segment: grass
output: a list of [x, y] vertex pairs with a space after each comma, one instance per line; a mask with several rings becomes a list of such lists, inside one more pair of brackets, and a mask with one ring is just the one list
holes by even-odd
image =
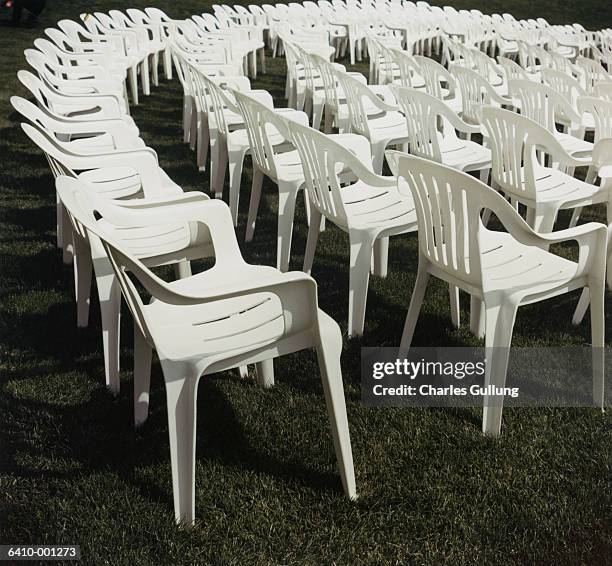
[[[15, 73], [25, 66], [22, 53], [43, 30], [0, 27], [0, 141], [3, 159], [0, 180], [0, 544], [80, 544], [84, 564], [524, 564], [612, 564], [610, 500], [610, 418], [592, 409], [506, 409], [502, 437], [496, 441], [481, 436], [479, 409], [372, 409], [361, 406], [359, 394], [360, 346], [397, 345], [416, 272], [416, 236], [397, 237], [391, 244], [389, 277], [372, 280], [364, 338], [345, 342], [343, 368], [360, 500], [351, 504], [341, 493], [314, 354], [304, 353], [276, 361], [277, 387], [267, 392], [233, 374], [216, 375], [201, 381], [199, 395], [196, 497], [197, 526], [178, 530], [173, 521], [164, 388], [159, 364], [153, 365], [151, 417], [141, 431], [132, 429], [131, 339], [123, 339], [121, 395], [114, 397], [104, 389], [98, 306], [94, 301], [89, 329], [76, 329], [71, 268], [63, 265], [54, 241], [54, 199], [52, 180], [45, 160], [18, 129], [19, 118], [8, 104], [8, 96], [22, 92]], [[180, 140], [180, 84], [166, 80], [132, 112], [146, 142], [158, 151], [162, 167], [186, 190], [207, 190], [207, 174], [197, 174], [193, 154]], [[577, 329], [569, 322], [578, 296], [574, 294], [520, 310], [515, 329], [514, 345], [579, 345], [589, 343], [588, 319]], [[332, 226], [320, 238], [313, 274], [319, 284], [321, 306], [347, 329], [348, 240]], [[431, 284], [414, 339], [418, 345], [478, 345], [465, 327], [455, 331], [450, 325], [446, 289], [441, 285]], [[577, 21], [599, 27], [611, 24], [610, 8], [595, 2], [515, 2], [502, 8], [520, 16], [545, 15], [550, 21]], [[277, 192], [267, 184], [254, 241], [241, 247], [250, 262], [274, 264]], [[89, 10], [125, 6], [112, 1], [74, 2], [50, 3], [42, 25]], [[270, 71], [255, 86], [270, 89], [282, 104], [283, 62], [269, 59]], [[306, 238], [303, 204], [299, 203], [291, 267], [300, 268]], [[204, 10], [203, 2], [187, 1], [161, 6], [177, 17]], [[246, 167], [237, 238], [243, 240], [251, 171]], [[585, 213], [584, 220], [604, 220], [602, 208]], [[131, 320], [124, 316], [122, 336], [131, 336]], [[497, 10], [502, 2], [473, 2]], [[608, 293], [607, 328], [612, 312]], [[133, 1], [134, 6], [156, 3]]]

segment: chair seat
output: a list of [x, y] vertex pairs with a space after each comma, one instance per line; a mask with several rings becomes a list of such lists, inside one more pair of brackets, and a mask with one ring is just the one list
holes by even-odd
[[491, 166], [491, 151], [478, 143], [457, 138], [441, 140], [440, 145], [441, 155], [443, 164], [462, 171], [471, 171], [483, 169]]
[[589, 113], [585, 113], [582, 117], [582, 126], [587, 130], [594, 130], [595, 128], [595, 121], [594, 117], [590, 114]]
[[481, 257], [484, 291], [485, 293], [498, 290], [511, 294], [528, 290], [530, 295], [553, 290], [566, 284], [574, 278], [577, 270], [577, 264], [573, 262], [536, 247], [523, 245], [507, 233], [499, 232], [488, 232], [486, 237], [482, 239], [483, 247]]
[[378, 117], [376, 116], [369, 117], [368, 122], [371, 135], [373, 138], [382, 139], [398, 139], [407, 138], [408, 136], [407, 126], [405, 117], [399, 112], [387, 112], [383, 115]]
[[372, 187], [361, 180], [351, 185], [341, 188], [341, 194], [351, 226], [358, 229], [377, 228], [387, 230], [398, 229], [393, 233], [399, 233], [415, 229], [417, 220], [415, 208], [411, 198], [401, 195], [394, 186], [390, 187]]
[[[141, 182], [140, 177], [135, 170], [127, 166], [119, 166], [117, 167], [106, 167], [102, 169], [96, 169], [84, 172], [78, 175], [78, 178], [90, 184], [106, 197], [115, 199], [133, 195], [139, 193], [141, 189]], [[162, 190], [167, 193], [183, 194], [182, 189], [170, 179], [163, 169], [159, 168], [160, 177]]]
[[[210, 234], [207, 229], [201, 230], [194, 229], [193, 238], [190, 223], [179, 223], [164, 225], [156, 225], [137, 227], [122, 227], [113, 225], [102, 220], [106, 231], [123, 244], [126, 250], [149, 266], [158, 266], [167, 263], [175, 264], [180, 255], [180, 251], [184, 250], [183, 255], [185, 259], [192, 259], [194, 254], [188, 252], [187, 248], [198, 244], [203, 245], [205, 242], [204, 233], [208, 233], [206, 243], [210, 246]], [[203, 255], [199, 253], [195, 257], [199, 258]], [[214, 250], [210, 249], [211, 253], [214, 257]]]
[[579, 154], [590, 154], [593, 149], [593, 143], [587, 141], [566, 133], [559, 132], [554, 135], [558, 140], [565, 151], [567, 151], [570, 155]]
[[[80, 138], [68, 142], [67, 149], [73, 150], [79, 153], [85, 153], [89, 152], [95, 154], [106, 153], [115, 151], [116, 147], [112, 134], [106, 133], [94, 137]], [[135, 149], [147, 147], [143, 139], [139, 138], [134, 140], [130, 147]]]
[[547, 203], [558, 202], [562, 203], [560, 208], [571, 208], [581, 203], [591, 204], [607, 202], [609, 190], [580, 180], [570, 176], [558, 170], [546, 168], [536, 172], [536, 183], [537, 187], [538, 201]]
[[[275, 294], [263, 292], [250, 295], [216, 301], [204, 304], [183, 306], [167, 304], [157, 300], [144, 307], [158, 352], [165, 358], [176, 360], [195, 358], [199, 359], [213, 357], [222, 359], [276, 342], [285, 332], [285, 323], [281, 301]], [[232, 266], [232, 273], [214, 267], [209, 270], [186, 279], [179, 280], [169, 284], [178, 292], [189, 294], [216, 292], [224, 293], [246, 289], [262, 281], [272, 283], [281, 281], [282, 277], [273, 267], [244, 265]]]

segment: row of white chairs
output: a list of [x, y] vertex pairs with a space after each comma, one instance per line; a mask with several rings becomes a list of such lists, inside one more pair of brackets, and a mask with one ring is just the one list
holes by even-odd
[[[100, 300], [107, 385], [117, 392], [120, 292], [134, 317], [134, 411], [136, 425], [147, 418], [152, 348], [158, 352], [166, 384], [175, 512], [178, 521], [194, 522], [195, 430], [197, 383], [202, 375], [255, 364], [258, 382], [265, 387], [274, 383], [273, 358], [314, 346], [318, 356], [344, 493], [354, 499], [356, 491], [340, 365], [342, 342], [339, 326], [317, 307], [316, 284], [309, 274], [324, 218], [349, 234], [350, 244], [349, 335], [363, 333], [369, 274], [386, 275], [389, 237], [418, 231], [419, 255], [417, 279], [400, 347], [404, 352], [410, 345], [428, 277], [437, 276], [449, 284], [453, 322], [459, 323], [458, 290], [472, 295], [472, 330], [484, 336], [487, 347], [487, 384], [503, 385], [516, 308], [580, 288], [589, 288], [578, 310], [591, 306], [594, 399], [603, 404], [604, 289], [607, 241], [607, 226], [593, 223], [551, 233], [558, 210], [610, 201], [610, 184], [582, 183], [540, 157], [542, 153], [569, 167], [592, 166], [594, 175], [604, 180], [611, 176], [609, 139], [598, 140], [588, 159], [571, 156], [550, 130], [533, 119], [492, 105], [480, 96], [475, 122], [470, 123], [462, 102], [462, 116], [425, 88], [413, 88], [425, 77], [424, 64], [410, 75], [416, 84], [371, 85], [330, 60], [338, 53], [328, 39], [311, 42], [280, 35], [287, 59], [294, 67], [287, 93], [294, 108], [274, 109], [269, 93], [253, 90], [245, 73], [257, 74], [253, 54], [262, 48], [257, 35], [266, 26], [231, 16], [204, 24], [208, 18], [171, 21], [164, 13], [145, 11], [163, 38], [156, 51], [164, 61], [171, 60], [184, 89], [183, 118], [184, 139], [198, 150], [198, 166], [204, 169], [210, 145], [211, 189], [220, 197], [228, 162], [230, 173], [230, 207], [197, 192], [184, 194], [159, 166], [155, 152], [146, 147], [129, 113], [124, 74], [118, 72], [126, 54], [109, 51], [105, 63], [87, 55], [91, 44], [102, 44], [107, 37], [133, 38], [131, 25], [97, 27], [63, 47], [86, 55], [62, 62], [58, 34], [46, 32], [54, 43], [41, 41], [25, 54], [38, 76], [20, 70], [19, 79], [35, 97], [38, 107], [16, 96], [12, 105], [30, 122], [21, 127], [45, 153], [58, 183], [58, 239], [68, 261], [73, 253], [78, 325], [86, 325], [93, 268]], [[235, 234], [242, 162], [250, 151], [254, 170], [246, 240], [253, 235], [264, 174], [276, 182], [279, 190], [278, 268], [247, 265], [241, 257]], [[300, 188], [306, 188], [310, 227], [302, 272], [288, 272], [295, 203]], [[486, 397], [482, 431], [500, 434], [502, 406]], [[550, 244], [575, 239], [581, 247], [578, 263], [548, 252]], [[174, 265], [178, 280], [168, 284], [150, 270], [161, 265]], [[192, 276], [191, 260], [213, 257], [214, 267]], [[136, 72], [156, 76], [157, 60], [152, 52]], [[386, 151], [391, 176], [382, 175], [386, 147], [398, 145], [416, 155]], [[460, 74], [475, 71], [456, 62], [450, 68], [464, 98]], [[311, 127], [304, 106], [319, 127], [323, 100], [328, 134]], [[458, 137], [455, 129], [470, 135], [485, 133], [486, 146]], [[508, 232], [488, 230], [486, 217], [493, 213]], [[514, 82], [502, 104], [510, 106], [516, 101]], [[527, 206], [529, 225], [517, 213], [517, 204]], [[134, 283], [143, 286], [152, 300], [144, 303]], [[558, 184], [543, 192], [541, 182], [551, 177]], [[464, 171], [483, 171], [480, 182]], [[245, 39], [239, 50], [228, 37]], [[572, 184], [557, 193], [559, 179]], [[452, 161], [455, 152], [473, 158]], [[341, 132], [328, 133], [334, 123]]]

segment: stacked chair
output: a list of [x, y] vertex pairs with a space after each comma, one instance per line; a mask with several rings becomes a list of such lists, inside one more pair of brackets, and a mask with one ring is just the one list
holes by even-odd
[[[604, 281], [612, 288], [612, 73], [612, 31], [588, 32], [581, 25], [553, 26], [544, 20], [527, 20], [412, 2], [322, 0], [314, 2], [253, 6], [213, 5], [213, 12], [176, 20], [153, 8], [81, 15], [81, 22], [62, 20], [24, 53], [30, 68], [17, 75], [35, 102], [16, 96], [10, 101], [23, 118], [22, 130], [48, 158], [57, 194], [57, 241], [66, 263], [73, 263], [78, 327], [88, 326], [92, 273], [100, 301], [106, 383], [113, 393], [119, 390], [119, 324], [122, 295], [134, 322], [134, 424], [147, 421], [152, 350], [158, 351], [166, 388], [175, 515], [178, 522], [193, 523], [195, 516], [195, 428], [197, 389], [200, 376], [237, 368], [244, 377], [252, 364], [261, 387], [273, 386], [275, 357], [311, 348], [317, 353], [338, 465], [345, 495], [357, 497], [340, 364], [342, 337], [338, 324], [318, 307], [317, 285], [311, 274], [320, 233], [331, 223], [349, 236], [348, 337], [364, 334], [369, 277], [388, 275], [389, 237], [419, 238], [416, 279], [400, 345], [400, 354], [410, 349], [428, 279], [432, 275], [449, 285], [451, 321], [460, 326], [459, 291], [470, 294], [470, 330], [487, 345], [486, 385], [504, 386], [517, 307], [583, 288], [572, 322], [579, 325], [590, 307], [593, 356], [593, 397], [603, 405]], [[160, 63], [167, 80], [177, 76], [183, 89], [181, 136], [195, 153], [195, 168], [208, 172], [211, 195], [184, 191], [160, 168], [156, 152], [145, 144], [129, 109], [158, 85]], [[245, 241], [253, 240], [264, 176], [278, 187], [277, 266], [249, 265], [242, 257], [236, 238], [245, 156], [251, 155], [253, 173]], [[285, 108], [275, 108], [271, 94], [250, 82], [265, 70], [265, 49], [286, 60]], [[303, 194], [309, 233], [301, 272], [289, 271], [298, 195]], [[503, 404], [488, 395], [484, 398], [483, 433], [500, 434]], [[579, 261], [570, 261], [549, 250], [551, 245], [570, 240], [579, 242]], [[604, 204], [608, 222], [577, 225], [584, 208]], [[369, 77], [347, 69], [346, 64], [368, 57]], [[172, 265], [176, 280], [162, 281], [151, 268]], [[191, 261], [214, 258], [214, 266], [194, 275]], [[563, 209], [573, 212], [568, 227], [553, 231]], [[221, 201], [229, 170], [229, 207]], [[493, 214], [506, 231], [487, 227]]]

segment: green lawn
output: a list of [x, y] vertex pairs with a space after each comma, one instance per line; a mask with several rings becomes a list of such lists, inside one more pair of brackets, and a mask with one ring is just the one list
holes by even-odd
[[[123, 2], [50, 2], [39, 29], [0, 27], [0, 143], [2, 159], [0, 188], [0, 544], [79, 544], [86, 564], [483, 564], [612, 564], [610, 496], [610, 418], [593, 409], [506, 409], [501, 439], [485, 439], [480, 432], [481, 410], [421, 409], [369, 409], [360, 404], [359, 359], [361, 346], [397, 345], [416, 273], [416, 235], [397, 238], [391, 244], [389, 277], [371, 281], [364, 338], [345, 342], [343, 365], [359, 497], [353, 504], [342, 496], [315, 357], [307, 352], [276, 361], [277, 387], [266, 391], [232, 373], [201, 380], [199, 399], [196, 495], [197, 525], [191, 529], [176, 529], [173, 514], [164, 388], [159, 364], [153, 366], [151, 418], [139, 432], [132, 428], [131, 318], [123, 319], [122, 393], [114, 398], [104, 387], [98, 305], [93, 299], [90, 328], [76, 329], [72, 268], [63, 265], [55, 245], [53, 184], [45, 159], [23, 135], [7, 97], [21, 91], [15, 72], [26, 65], [21, 51], [60, 17], [76, 17], [80, 11], [126, 7]], [[158, 152], [162, 167], [186, 190], [208, 190], [208, 174], [197, 173], [193, 154], [181, 140], [181, 91], [178, 81], [165, 81], [132, 112], [146, 142]], [[577, 329], [570, 322], [577, 294], [520, 310], [513, 339], [516, 345], [589, 344], [589, 318]], [[313, 273], [319, 284], [320, 305], [341, 324], [346, 337], [348, 273], [348, 239], [331, 225], [320, 237]], [[545, 16], [552, 22], [578, 20], [591, 27], [612, 25], [610, 2], [511, 2], [456, 2], [458, 6], [511, 11], [518, 16]], [[477, 345], [465, 326], [455, 331], [450, 325], [446, 287], [432, 282], [416, 332], [416, 345]], [[242, 246], [245, 257], [253, 263], [274, 264], [277, 202], [276, 189], [267, 184], [254, 241]], [[255, 84], [272, 91], [280, 105], [284, 78], [283, 62], [269, 59], [269, 73]], [[207, 2], [138, 2], [133, 6], [160, 5], [176, 18], [203, 10]], [[303, 202], [299, 203], [291, 267], [300, 268], [306, 237]], [[250, 167], [246, 167], [237, 235], [243, 241], [250, 182]], [[584, 215], [583, 221], [605, 219], [602, 208]], [[608, 292], [607, 328], [612, 314]], [[559, 225], [566, 226], [570, 217], [563, 215]]]

